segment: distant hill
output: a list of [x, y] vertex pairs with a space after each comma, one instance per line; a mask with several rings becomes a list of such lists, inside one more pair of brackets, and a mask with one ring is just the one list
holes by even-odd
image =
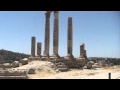
[[30, 55], [22, 53], [9, 51], [7, 50], [2, 49], [1, 51], [0, 49], [0, 63], [11, 62], [15, 61], [19, 61], [19, 60], [24, 58], [28, 58]]

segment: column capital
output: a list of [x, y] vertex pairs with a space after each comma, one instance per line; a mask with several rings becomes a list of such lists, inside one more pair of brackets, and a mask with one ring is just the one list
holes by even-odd
[[50, 13], [46, 13], [45, 12], [46, 18], [50, 18]]
[[54, 11], [54, 13], [58, 13], [60, 11]]

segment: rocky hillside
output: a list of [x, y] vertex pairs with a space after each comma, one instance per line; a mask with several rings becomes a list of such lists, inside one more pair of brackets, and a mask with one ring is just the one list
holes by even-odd
[[16, 52], [14, 52], [2, 49], [1, 51], [0, 49], [0, 63], [11, 62], [15, 61], [19, 61], [19, 60], [24, 58], [28, 58], [30, 55], [25, 54]]

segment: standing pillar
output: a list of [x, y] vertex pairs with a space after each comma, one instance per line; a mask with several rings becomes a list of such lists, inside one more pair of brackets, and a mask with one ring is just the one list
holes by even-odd
[[45, 40], [44, 45], [44, 51], [43, 58], [49, 58], [49, 49], [50, 35], [50, 12], [46, 12], [45, 14], [46, 16], [45, 29], [45, 38], [44, 42]]
[[37, 38], [33, 37], [31, 39], [31, 56], [34, 57], [35, 57], [35, 47], [36, 39]]
[[84, 43], [80, 44], [80, 58], [84, 58], [84, 44], [82, 44]]
[[66, 59], [73, 59], [74, 57], [72, 53], [72, 43], [73, 45], [72, 40], [73, 40], [72, 37], [72, 17], [69, 17], [68, 20], [68, 28], [67, 35], [68, 33], [67, 38], [67, 54]]
[[35, 37], [31, 37], [31, 57], [30, 55], [29, 60], [34, 60], [35, 58], [35, 48], [36, 38]]
[[38, 42], [37, 45], [37, 55], [40, 56], [41, 56], [41, 42]]
[[79, 62], [83, 68], [84, 65], [85, 67], [85, 63], [86, 65], [89, 60], [87, 58], [86, 54], [86, 50], [84, 49], [85, 47], [83, 43], [81, 44], [80, 45], [80, 55], [78, 59], [77, 60], [81, 62]]
[[40, 60], [41, 56], [41, 43], [39, 41], [37, 44], [37, 57], [36, 55], [35, 60]]
[[59, 25], [58, 21], [59, 23], [58, 16], [58, 11], [54, 11], [54, 24], [53, 37], [53, 56], [52, 54], [51, 58], [59, 58], [60, 56], [58, 54], [58, 45], [59, 37], [58, 39], [59, 35]]
[[86, 50], [84, 50], [84, 57], [87, 58]]

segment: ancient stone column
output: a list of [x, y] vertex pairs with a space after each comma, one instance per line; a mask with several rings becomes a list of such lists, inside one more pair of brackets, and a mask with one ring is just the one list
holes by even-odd
[[80, 58], [84, 58], [84, 44], [82, 44], [84, 43], [80, 44]]
[[87, 58], [86, 53], [85, 46], [82, 42], [82, 44], [80, 44], [80, 55], [78, 59], [77, 59], [83, 68], [84, 65], [85, 67], [85, 63], [86, 65], [89, 60]]
[[58, 51], [58, 47], [59, 37], [58, 39], [59, 35], [59, 25], [58, 21], [59, 23], [58, 16], [58, 11], [54, 11], [54, 24], [53, 37], [53, 53], [52, 57], [55, 58], [59, 58]]
[[38, 42], [37, 45], [37, 55], [40, 56], [41, 56], [41, 42]]
[[44, 45], [44, 53], [43, 57], [48, 58], [49, 56], [49, 49], [50, 35], [50, 12], [46, 12], [48, 13], [45, 13], [46, 17], [45, 28], [45, 38], [44, 42], [45, 40]]
[[69, 59], [73, 59], [74, 58], [72, 54], [72, 43], [73, 45], [72, 40], [72, 17], [69, 17], [68, 20], [68, 25], [67, 38], [67, 55], [66, 60], [68, 58]]
[[31, 56], [34, 57], [35, 57], [35, 47], [36, 39], [37, 38], [33, 37], [31, 39]]
[[84, 52], [84, 57], [87, 58], [86, 51], [85, 49]]

